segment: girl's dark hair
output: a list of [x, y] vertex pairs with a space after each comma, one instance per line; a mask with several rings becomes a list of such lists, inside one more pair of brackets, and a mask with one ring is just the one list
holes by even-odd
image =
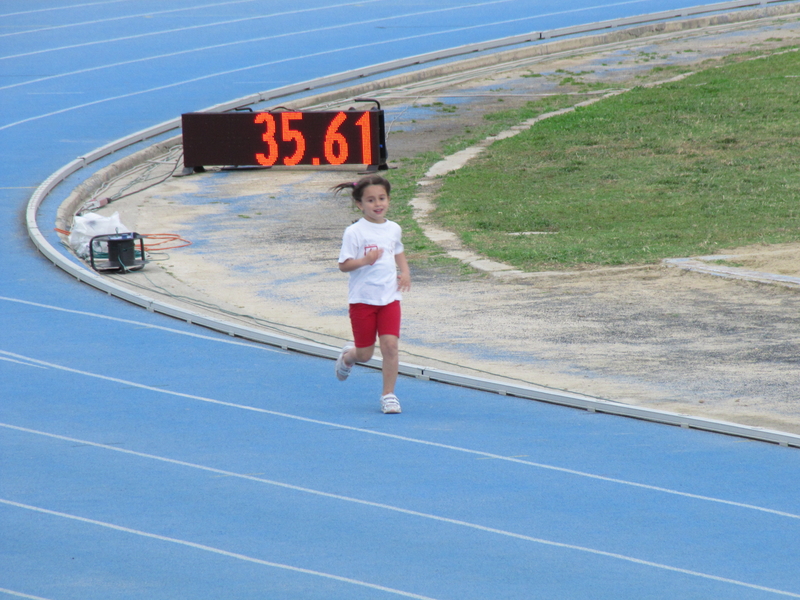
[[382, 176], [373, 174], [364, 177], [355, 182], [349, 182], [338, 184], [331, 189], [337, 194], [341, 193], [343, 190], [350, 189], [352, 194], [353, 199], [356, 203], [360, 203], [362, 199], [363, 193], [366, 187], [373, 185], [377, 185], [382, 186], [385, 190], [388, 196], [391, 192], [391, 185], [389, 181]]

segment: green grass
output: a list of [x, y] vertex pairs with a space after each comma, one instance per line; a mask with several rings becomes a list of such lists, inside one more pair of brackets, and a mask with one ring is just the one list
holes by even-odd
[[[640, 87], [566, 114], [548, 119], [516, 137], [498, 142], [470, 165], [446, 177], [439, 194], [435, 218], [447, 228], [460, 233], [464, 242], [480, 253], [527, 270], [601, 265], [650, 264], [663, 258], [713, 253], [717, 249], [759, 243], [780, 243], [800, 240], [800, 52], [788, 51], [746, 61], [751, 55], [735, 56], [677, 82], [650, 88]], [[403, 226], [411, 253], [435, 258], [437, 251], [411, 220], [406, 200], [414, 194], [414, 183], [440, 156], [430, 153], [407, 161], [390, 175], [395, 186], [393, 213]], [[573, 96], [550, 98], [514, 111], [502, 111], [486, 119], [482, 125], [451, 141], [443, 150], [447, 155], [510, 125], [581, 100]], [[554, 232], [554, 235], [507, 235], [532, 231]]]
[[431, 167], [445, 156], [457, 152], [523, 121], [585, 100], [586, 96], [570, 96], [564, 95], [551, 97], [535, 102], [529, 102], [523, 108], [499, 111], [486, 115], [482, 122], [465, 130], [462, 134], [449, 140], [444, 144], [441, 152], [429, 152], [401, 160], [387, 175], [392, 184], [392, 201], [391, 218], [399, 223], [403, 228], [403, 237], [407, 255], [419, 266], [424, 263], [433, 264], [448, 262], [442, 250], [425, 236], [420, 227], [413, 218], [413, 212], [409, 203], [417, 191], [417, 183]]

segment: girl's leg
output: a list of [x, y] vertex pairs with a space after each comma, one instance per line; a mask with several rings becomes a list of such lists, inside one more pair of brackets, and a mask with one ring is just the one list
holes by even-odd
[[357, 362], [367, 362], [373, 357], [375, 345], [362, 348], [351, 347], [344, 355], [344, 359], [347, 366], [352, 366]]
[[347, 366], [352, 366], [357, 362], [365, 362], [371, 359], [374, 353], [377, 330], [377, 314], [378, 308], [372, 305], [360, 304], [351, 304], [349, 312], [354, 339], [354, 347], [350, 348], [344, 355], [344, 360]]
[[399, 348], [398, 337], [393, 335], [380, 335], [379, 340], [383, 363], [382, 364], [383, 386], [383, 395], [389, 394], [393, 394], [398, 375], [399, 365]]
[[370, 360], [374, 352], [374, 345], [361, 348], [357, 348], [347, 344], [342, 350], [335, 364], [335, 372], [338, 380], [343, 381], [347, 379], [353, 366], [358, 362], [366, 362]]

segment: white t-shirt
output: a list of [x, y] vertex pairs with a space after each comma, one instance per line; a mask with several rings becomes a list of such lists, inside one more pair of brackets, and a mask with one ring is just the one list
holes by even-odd
[[402, 298], [397, 286], [397, 268], [394, 255], [404, 252], [404, 247], [401, 241], [402, 230], [398, 224], [388, 220], [380, 224], [373, 223], [362, 218], [345, 229], [339, 259], [339, 263], [365, 256], [367, 252], [376, 248], [384, 249], [383, 255], [372, 265], [368, 265], [349, 272], [349, 292], [348, 299], [350, 304], [360, 303], [383, 306]]

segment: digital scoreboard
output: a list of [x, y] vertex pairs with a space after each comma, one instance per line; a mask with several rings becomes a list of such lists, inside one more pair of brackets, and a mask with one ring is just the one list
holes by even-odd
[[372, 167], [385, 168], [387, 157], [383, 110], [367, 110], [327, 111], [291, 111], [208, 113], [187, 113], [182, 115], [182, 130], [185, 167], [197, 170], [208, 165], [286, 167], [301, 165], [321, 166], [336, 165], [366, 165]]

